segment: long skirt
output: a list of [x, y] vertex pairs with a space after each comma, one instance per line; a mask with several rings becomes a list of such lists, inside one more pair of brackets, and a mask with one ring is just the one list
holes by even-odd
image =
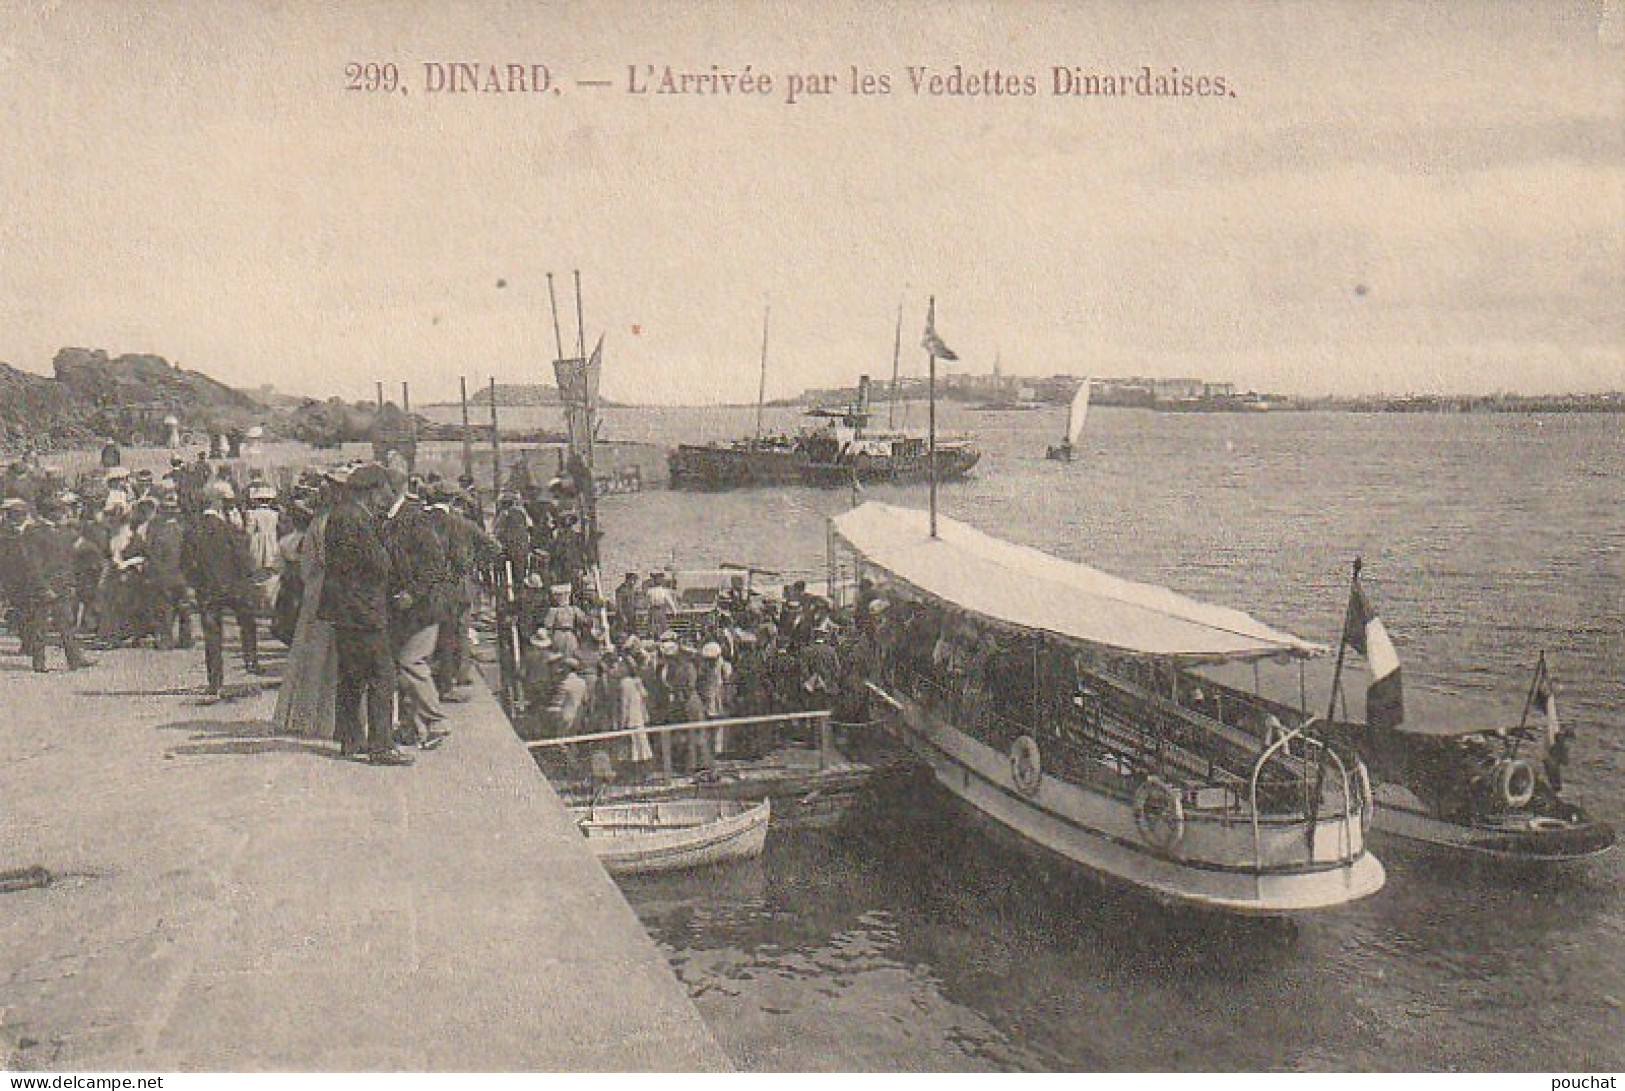
[[322, 574], [317, 573], [305, 586], [274, 717], [279, 729], [285, 733], [327, 739], [334, 738], [338, 664], [333, 625], [316, 617], [323, 584]]

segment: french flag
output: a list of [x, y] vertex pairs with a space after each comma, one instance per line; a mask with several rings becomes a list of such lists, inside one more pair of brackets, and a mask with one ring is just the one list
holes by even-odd
[[1404, 716], [1401, 671], [1397, 653], [1382, 621], [1368, 601], [1356, 573], [1352, 584], [1350, 601], [1343, 636], [1343, 643], [1358, 652], [1367, 662], [1371, 678], [1366, 697], [1366, 720], [1371, 729], [1396, 728], [1403, 722]]

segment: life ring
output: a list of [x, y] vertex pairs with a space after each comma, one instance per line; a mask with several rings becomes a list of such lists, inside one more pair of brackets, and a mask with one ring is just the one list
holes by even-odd
[[1042, 781], [1042, 764], [1040, 751], [1037, 743], [1030, 735], [1020, 735], [1012, 744], [1009, 753], [1012, 780], [1019, 791], [1030, 797], [1035, 797], [1039, 792]]
[[1155, 847], [1167, 851], [1173, 851], [1181, 843], [1185, 829], [1185, 818], [1181, 794], [1176, 788], [1160, 777], [1152, 776], [1143, 781], [1136, 790], [1133, 803], [1135, 824], [1145, 841]]
[[1536, 785], [1536, 775], [1528, 762], [1521, 759], [1504, 758], [1496, 762], [1491, 773], [1491, 784], [1495, 800], [1509, 809], [1521, 809], [1533, 799]]

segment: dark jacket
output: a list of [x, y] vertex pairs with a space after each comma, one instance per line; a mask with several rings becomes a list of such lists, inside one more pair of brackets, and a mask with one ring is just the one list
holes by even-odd
[[36, 600], [43, 595], [44, 589], [33, 549], [30, 542], [32, 523], [27, 528], [15, 530], [10, 526], [0, 526], [0, 594], [13, 606]]
[[148, 524], [146, 530], [146, 576], [153, 586], [163, 591], [178, 590], [184, 583], [183, 557], [184, 553], [185, 529], [177, 516], [168, 512], [159, 512]]
[[205, 514], [195, 521], [186, 536], [184, 558], [185, 574], [200, 603], [207, 606], [239, 606], [251, 601], [251, 582], [254, 566], [247, 537], [242, 531], [217, 514]]
[[318, 617], [338, 627], [382, 631], [389, 625], [389, 599], [392, 570], [391, 560], [379, 532], [377, 519], [353, 501], [345, 501], [334, 508], [328, 518], [324, 542], [326, 563]]
[[392, 565], [391, 596], [391, 623], [403, 632], [417, 631], [438, 623], [451, 615], [456, 602], [456, 583], [446, 542], [437, 526], [438, 518], [416, 500], [407, 498], [393, 514], [380, 522], [380, 533]]

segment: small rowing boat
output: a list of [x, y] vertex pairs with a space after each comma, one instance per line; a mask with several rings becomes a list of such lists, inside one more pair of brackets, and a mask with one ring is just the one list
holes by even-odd
[[571, 809], [592, 850], [608, 872], [614, 875], [643, 874], [683, 870], [759, 856], [763, 852], [772, 806], [766, 799], [758, 803], [725, 799], [689, 800], [611, 804]]

